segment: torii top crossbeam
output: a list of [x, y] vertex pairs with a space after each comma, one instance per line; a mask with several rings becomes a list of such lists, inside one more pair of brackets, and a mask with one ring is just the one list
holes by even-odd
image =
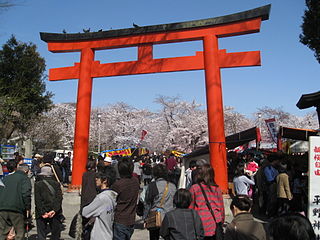
[[[268, 19], [271, 5], [267, 5], [259, 8], [220, 17], [201, 20], [150, 26], [107, 31], [72, 34], [40, 33], [42, 40], [48, 43], [48, 49], [52, 52], [81, 52], [81, 61], [73, 66], [53, 69], [49, 70], [49, 80], [56, 80], [79, 79], [78, 90], [74, 150], [74, 161], [72, 175], [72, 185], [76, 187], [81, 185], [81, 179], [87, 160], [92, 87], [92, 78], [100, 77], [166, 72], [196, 70], [205, 70], [210, 152], [210, 161], [216, 173], [216, 181], [225, 192], [227, 188], [227, 180], [226, 157], [222, 97], [220, 68], [257, 66], [261, 64], [259, 51], [229, 53], [218, 48], [218, 39], [220, 38], [259, 32], [261, 21]], [[203, 51], [197, 53], [193, 56], [153, 59], [153, 45], [190, 41], [202, 40], [203, 44]], [[136, 61], [131, 61], [102, 64], [94, 59], [94, 53], [101, 50], [126, 47], [138, 47], [138, 57]]]

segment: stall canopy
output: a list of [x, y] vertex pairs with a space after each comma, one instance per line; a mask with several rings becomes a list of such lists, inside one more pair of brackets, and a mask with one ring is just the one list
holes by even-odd
[[307, 129], [301, 129], [284, 127], [280, 126], [279, 129], [279, 134], [281, 138], [287, 138], [291, 139], [296, 140], [308, 141], [310, 136], [314, 136], [318, 135], [319, 131]]
[[242, 145], [248, 143], [253, 140], [256, 140], [260, 141], [260, 132], [259, 128], [255, 127], [243, 131], [232, 135], [227, 136], [226, 139], [226, 145], [228, 149], [232, 149], [234, 148]]
[[[228, 149], [232, 149], [242, 145], [248, 143], [253, 140], [257, 140], [260, 141], [260, 132], [259, 128], [255, 127], [248, 129], [232, 135], [227, 136], [226, 139], [226, 146]], [[210, 153], [209, 152], [209, 147], [208, 145], [194, 151], [191, 153], [186, 155], [186, 157], [190, 157], [197, 156]]]

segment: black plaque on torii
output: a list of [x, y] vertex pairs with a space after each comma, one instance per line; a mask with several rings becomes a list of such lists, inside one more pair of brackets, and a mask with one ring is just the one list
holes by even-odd
[[317, 114], [318, 116], [319, 128], [320, 130], [320, 91], [316, 92], [308, 94], [303, 94], [300, 98], [297, 104], [295, 105], [300, 109], [304, 109], [312, 107], [316, 107]]

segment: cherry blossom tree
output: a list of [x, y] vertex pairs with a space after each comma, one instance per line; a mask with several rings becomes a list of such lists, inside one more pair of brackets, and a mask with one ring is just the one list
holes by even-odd
[[[185, 152], [190, 152], [198, 148], [208, 144], [208, 134], [207, 115], [206, 111], [201, 105], [194, 102], [186, 102], [177, 97], [170, 97], [160, 96], [154, 100], [160, 107], [159, 112], [152, 112], [146, 109], [137, 109], [125, 103], [118, 103], [98, 108], [92, 108], [91, 114], [89, 147], [90, 151], [97, 152], [99, 143], [102, 150], [141, 146], [147, 148], [151, 151], [156, 151], [177, 150]], [[34, 124], [28, 128], [27, 137], [32, 139], [37, 149], [54, 149], [60, 148], [69, 149], [73, 149], [75, 118], [76, 107], [74, 103], [67, 103], [65, 104], [55, 104], [49, 112], [42, 114], [40, 118], [34, 120]], [[285, 111], [281, 108], [274, 108], [266, 107], [260, 108], [253, 114], [252, 118], [247, 117], [229, 106], [224, 108], [225, 132], [226, 136], [245, 130], [254, 126], [261, 127], [262, 139], [265, 141], [271, 141], [269, 133], [264, 120], [275, 117], [278, 126], [313, 129], [317, 129], [317, 117], [316, 113], [309, 113], [304, 116], [296, 116]], [[142, 130], [148, 131], [146, 137], [141, 141], [141, 134]]]
[[[97, 149], [99, 133], [100, 132], [101, 145], [106, 149], [110, 149], [130, 147], [135, 147], [140, 143], [140, 139], [142, 130], [147, 130], [149, 133], [150, 124], [154, 118], [154, 114], [147, 110], [141, 110], [134, 108], [128, 104], [122, 103], [118, 103], [116, 104], [107, 106], [103, 108], [97, 108], [92, 110], [91, 119], [90, 143], [90, 147]], [[98, 112], [101, 116], [101, 122], [99, 126]]]
[[204, 145], [208, 142], [207, 125], [207, 118], [206, 111], [201, 109], [201, 105], [194, 102], [194, 101], [190, 103], [185, 101], [180, 100], [178, 97], [170, 97], [160, 96], [154, 101], [162, 107], [159, 113], [161, 122], [161, 130], [160, 132], [162, 136], [159, 136], [163, 145], [162, 148], [165, 149], [174, 149], [189, 152], [200, 146]]
[[225, 132], [226, 136], [234, 134], [242, 131], [255, 126], [254, 121], [246, 117], [242, 114], [238, 113], [233, 107], [227, 106], [224, 109], [224, 116]]
[[268, 141], [272, 141], [269, 132], [265, 123], [265, 120], [272, 118], [275, 118], [277, 127], [281, 126], [286, 127], [292, 128], [313, 129], [317, 129], [317, 116], [316, 112], [306, 114], [305, 116], [297, 116], [285, 111], [281, 108], [276, 108], [264, 107], [258, 109], [258, 111], [253, 114], [254, 118], [255, 125], [261, 126], [261, 131], [262, 139]]
[[33, 120], [33, 124], [29, 126], [26, 137], [32, 139], [36, 149], [68, 149], [72, 149], [73, 147], [74, 128], [75, 118], [75, 103], [67, 103], [65, 104], [55, 104], [51, 109], [51, 110], [43, 114], [38, 118]]

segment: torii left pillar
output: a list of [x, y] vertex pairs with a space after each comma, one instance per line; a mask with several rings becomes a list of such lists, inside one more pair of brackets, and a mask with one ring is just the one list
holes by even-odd
[[82, 179], [82, 176], [85, 171], [88, 156], [89, 142], [90, 118], [91, 108], [92, 86], [93, 80], [91, 76], [91, 70], [92, 64], [94, 60], [94, 53], [93, 49], [89, 48], [84, 48], [81, 52], [80, 71], [78, 85], [77, 104], [77, 108], [75, 127], [75, 134], [74, 149], [75, 149], [73, 158], [77, 160], [72, 172], [72, 185], [76, 188], [81, 185], [81, 180], [79, 183], [79, 179]]
[[223, 106], [222, 91], [220, 69], [220, 65], [218, 61], [219, 57], [218, 40], [216, 36], [212, 35], [205, 36], [203, 41], [204, 51], [204, 62], [206, 86], [207, 109], [208, 121], [209, 138], [210, 160], [212, 166], [215, 172], [215, 180], [224, 191], [228, 188], [226, 179], [227, 173], [226, 145], [225, 141], [224, 124], [224, 114], [216, 114], [219, 113], [223, 113]]
[[[92, 78], [101, 77], [180, 71], [197, 70], [205, 70], [207, 107], [210, 151], [210, 162], [215, 171], [215, 181], [225, 193], [228, 186], [227, 177], [226, 148], [224, 130], [224, 122], [220, 68], [255, 66], [260, 66], [260, 51], [229, 53], [218, 48], [218, 38], [258, 32], [262, 21], [268, 19], [270, 9], [270, 5], [231, 15], [208, 19], [181, 23], [159, 25], [102, 32], [77, 34], [63, 34], [41, 33], [41, 38], [48, 43], [49, 50], [53, 52], [81, 52], [81, 62], [69, 67], [50, 69], [49, 80], [79, 79], [77, 102], [74, 154], [74, 161], [72, 175], [72, 186], [76, 188], [80, 187], [83, 174], [87, 161], [90, 119], [92, 84]], [[153, 44], [159, 44], [200, 40], [203, 42], [203, 52], [196, 52], [195, 56], [153, 59]], [[120, 48], [121, 47], [138, 47], [138, 59], [134, 61], [101, 64], [100, 62], [94, 60], [94, 52], [99, 50]]]

